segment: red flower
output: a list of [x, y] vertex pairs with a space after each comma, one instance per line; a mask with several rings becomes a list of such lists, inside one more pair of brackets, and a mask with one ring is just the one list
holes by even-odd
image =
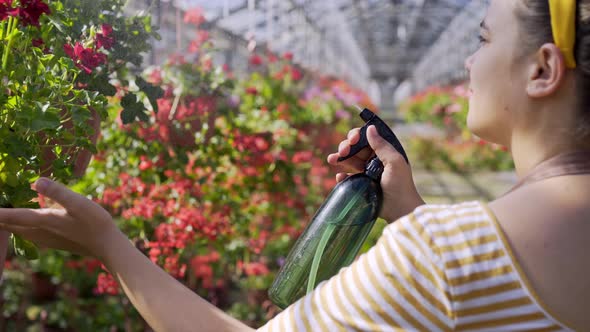
[[184, 22], [187, 23], [193, 24], [196, 26], [198, 26], [205, 22], [206, 20], [203, 14], [203, 10], [202, 9], [197, 7], [197, 8], [192, 9], [185, 12], [184, 18]]
[[42, 38], [34, 38], [36, 39], [32, 39], [32, 45], [39, 48], [44, 45], [44, 42]]
[[207, 72], [211, 71], [213, 67], [213, 63], [211, 58], [210, 57], [206, 57], [208, 58], [201, 59], [201, 67], [203, 71]]
[[258, 66], [262, 64], [263, 62], [262, 58], [258, 55], [252, 55], [249, 60], [249, 63], [253, 66]]
[[289, 106], [287, 103], [283, 102], [277, 106], [277, 112], [280, 114], [286, 114], [288, 112]]
[[245, 91], [248, 94], [252, 95], [256, 95], [258, 94], [258, 90], [254, 87], [247, 87]]
[[12, 7], [12, 0], [0, 0], [0, 20], [3, 20], [9, 17], [16, 16], [18, 15], [19, 11], [18, 9]]
[[97, 283], [96, 287], [94, 291], [97, 294], [102, 294], [115, 295], [119, 294], [119, 286], [117, 282], [111, 274], [100, 273], [97, 279]]
[[284, 60], [291, 61], [293, 60], [293, 54], [290, 52], [286, 52], [288, 53], [284, 53], [283, 58]]
[[103, 47], [103, 48], [108, 50], [112, 48], [114, 44], [115, 40], [114, 39], [111, 35], [113, 31], [112, 26], [111, 26], [107, 24], [103, 24], [102, 27], [102, 33], [98, 33], [95, 38], [96, 43], [96, 47], [99, 48]]
[[47, 4], [46, 4], [40, 0], [20, 0], [20, 8], [17, 9], [18, 15], [20, 20], [23, 25], [28, 25], [39, 26], [39, 19], [42, 14], [51, 14], [50, 10]]
[[188, 48], [188, 52], [190, 53], [194, 53], [198, 52], [200, 48], [200, 44], [195, 40], [192, 40], [189, 45]]
[[200, 30], [199, 30], [196, 35], [195, 39], [193, 39], [190, 43], [188, 48], [188, 52], [193, 53], [194, 53], [198, 52], [203, 44], [209, 40], [210, 36], [208, 31]]
[[302, 79], [303, 76], [301, 72], [297, 69], [296, 68], [292, 68], [291, 72], [291, 76], [294, 81], [298, 81]]
[[278, 60], [277, 56], [273, 53], [272, 52], [268, 52], [267, 56], [268, 60], [270, 63], [274, 63], [278, 61]]
[[196, 41], [202, 44], [207, 41], [209, 40], [210, 36], [209, 32], [204, 30], [199, 30], [197, 33]]
[[162, 80], [162, 73], [160, 69], [159, 68], [155, 68], [157, 69], [152, 70], [150, 74], [149, 75], [149, 82], [156, 85], [161, 84]]
[[241, 261], [237, 261], [237, 268], [242, 271], [248, 276], [261, 276], [266, 275], [270, 272], [268, 268], [264, 263], [258, 262], [253, 262], [245, 263]]
[[173, 54], [169, 56], [168, 63], [170, 65], [182, 65], [187, 63], [186, 59], [183, 55], [179, 54]]
[[81, 43], [77, 42], [74, 47], [68, 44], [64, 44], [64, 52], [73, 60], [77, 67], [84, 70], [87, 74], [91, 74], [93, 70], [100, 65], [106, 63], [107, 58], [106, 55], [95, 51], [91, 48], [85, 48]]
[[312, 159], [313, 155], [311, 151], [299, 151], [294, 154], [292, 158], [292, 162], [296, 164], [299, 163], [303, 163], [308, 162]]

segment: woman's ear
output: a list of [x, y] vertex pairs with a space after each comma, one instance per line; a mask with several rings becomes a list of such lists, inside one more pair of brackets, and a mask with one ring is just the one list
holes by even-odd
[[551, 43], [548, 43], [541, 46], [537, 52], [529, 68], [527, 82], [527, 94], [533, 98], [546, 97], [556, 92], [562, 84], [565, 78], [566, 69], [565, 62], [563, 55], [556, 45]]

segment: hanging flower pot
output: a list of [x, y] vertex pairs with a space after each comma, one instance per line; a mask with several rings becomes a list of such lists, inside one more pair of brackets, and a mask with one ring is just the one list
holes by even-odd
[[[64, 139], [50, 139], [50, 143], [46, 146], [42, 148], [41, 157], [42, 155], [42, 162], [40, 168], [40, 175], [46, 177], [51, 177], [53, 173], [53, 163], [58, 157], [56, 154], [56, 147], [60, 147], [61, 151], [60, 155], [67, 161], [67, 166], [72, 166], [72, 174], [75, 179], [83, 176], [91, 160], [93, 153], [87, 148], [81, 148], [72, 144], [65, 144]], [[91, 117], [86, 121], [86, 125], [92, 129], [93, 133], [88, 137], [92, 145], [95, 145], [100, 134], [100, 130], [101, 118], [97, 111], [91, 110]], [[75, 136], [72, 120], [70, 119], [63, 123], [64, 128], [71, 136]], [[46, 138], [45, 134], [42, 132], [40, 136], [42, 141]], [[63, 116], [66, 112], [62, 111]]]
[[58, 287], [51, 281], [51, 277], [45, 273], [39, 272], [33, 272], [31, 276], [31, 288], [32, 298], [36, 301], [42, 302], [55, 300], [57, 293]]

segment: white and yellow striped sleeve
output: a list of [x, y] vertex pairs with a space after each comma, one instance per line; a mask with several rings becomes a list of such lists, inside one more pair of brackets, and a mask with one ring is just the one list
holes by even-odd
[[322, 283], [312, 292], [282, 312], [258, 331], [379, 331], [412, 330], [429, 331], [452, 330], [454, 316], [452, 312], [448, 287], [440, 259], [434, 247], [434, 242], [424, 228], [415, 219], [414, 215], [410, 214], [385, 228], [377, 244], [350, 266], [341, 270], [336, 276]]

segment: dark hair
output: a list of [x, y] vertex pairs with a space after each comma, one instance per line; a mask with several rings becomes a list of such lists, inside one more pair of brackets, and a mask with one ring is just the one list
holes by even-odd
[[[574, 56], [577, 64], [576, 69], [576, 88], [581, 120], [580, 124], [575, 133], [580, 137], [586, 138], [590, 136], [590, 0], [577, 0], [576, 40], [574, 50]], [[523, 44], [527, 50], [533, 50], [540, 47], [545, 43], [554, 42], [551, 27], [551, 19], [549, 7], [549, 0], [523, 0], [517, 10], [517, 16], [520, 22], [520, 30], [524, 35]]]

